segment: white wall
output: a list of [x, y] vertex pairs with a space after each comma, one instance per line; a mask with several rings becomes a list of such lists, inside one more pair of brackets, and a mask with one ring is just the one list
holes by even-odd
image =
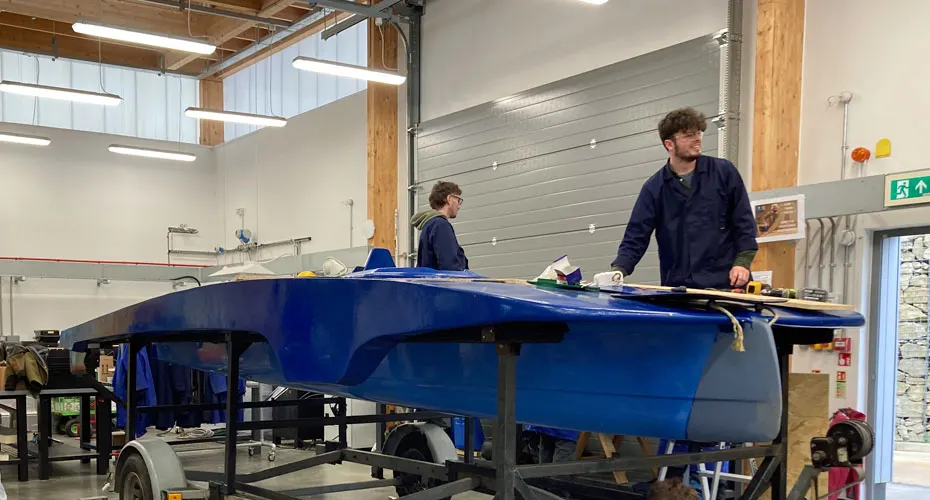
[[[930, 100], [926, 99], [924, 83], [928, 73], [923, 61], [930, 46], [930, 36], [922, 22], [930, 16], [930, 3], [919, 0], [898, 0], [879, 9], [869, 0], [818, 0], [807, 2], [804, 53], [799, 184], [807, 184], [839, 179], [840, 173], [843, 115], [842, 107], [827, 107], [827, 98], [846, 90], [854, 94], [849, 109], [848, 141], [851, 149], [859, 146], [868, 148], [874, 155], [866, 170], [869, 175], [928, 167], [925, 151], [926, 139], [920, 118], [930, 113]], [[884, 137], [890, 138], [893, 147], [891, 158], [874, 159], [876, 141]], [[855, 175], [856, 170], [849, 161], [851, 174]]]
[[[233, 111], [282, 116], [289, 118], [363, 90], [367, 89], [367, 81], [318, 74], [294, 69], [291, 63], [298, 56], [310, 57], [363, 66], [367, 65], [367, 36], [368, 24], [366, 20], [327, 40], [322, 40], [320, 32], [309, 37], [224, 79], [224, 109]], [[240, 124], [225, 124], [225, 137], [227, 141], [255, 131], [257, 127]]]
[[[359, 226], [367, 217], [367, 92], [359, 92], [291, 119], [285, 128], [266, 128], [214, 148], [218, 164], [217, 187], [222, 236], [227, 247], [235, 247], [234, 231], [241, 226], [236, 209], [245, 207], [245, 223], [259, 242], [309, 236], [314, 239], [302, 246], [303, 253], [350, 247], [349, 208], [342, 203], [352, 198], [354, 202], [354, 227], [353, 246], [364, 246], [367, 242]], [[266, 259], [293, 250], [285, 246], [259, 255], [253, 255], [253, 259]]]
[[[361, 225], [367, 218], [367, 93], [360, 92], [293, 118], [284, 129], [263, 129], [215, 148], [26, 125], [4, 124], [1, 130], [49, 136], [53, 143], [46, 148], [0, 143], [0, 169], [6, 193], [0, 200], [0, 226], [6, 230], [0, 241], [0, 256], [128, 261], [166, 263], [166, 227], [184, 223], [201, 231], [197, 236], [174, 235], [174, 249], [211, 250], [217, 246], [236, 247], [233, 231], [240, 226], [236, 208], [246, 208], [246, 223], [259, 242], [310, 236], [314, 239], [302, 246], [303, 253], [348, 247], [350, 235], [349, 208], [342, 202], [353, 199], [354, 246], [367, 245]], [[13, 286], [13, 318], [16, 333], [27, 336], [39, 328], [66, 328], [113, 310], [172, 290], [170, 284], [117, 282], [98, 287], [95, 281], [31, 279]], [[117, 155], [106, 150], [113, 143], [195, 152], [199, 158], [195, 163], [174, 162]], [[10, 333], [9, 277], [0, 280], [4, 333]], [[254, 253], [250, 258], [259, 260], [294, 251], [289, 245]], [[172, 263], [215, 264], [217, 259], [172, 257]], [[248, 258], [235, 253], [226, 259]]]
[[[104, 260], [166, 262], [166, 230], [169, 225], [187, 224], [200, 230], [201, 235], [176, 239], [177, 247], [204, 249], [213, 247], [218, 227], [214, 211], [215, 169], [212, 151], [208, 148], [190, 144], [180, 145], [180, 149], [198, 154], [198, 160], [191, 163], [148, 159], [114, 154], [107, 151], [107, 146], [113, 143], [171, 149], [179, 145], [118, 136], [58, 129], [5, 124], [2, 130], [43, 135], [52, 138], [51, 146], [39, 147], [0, 143], [0, 176], [3, 180], [4, 194], [0, 199], [0, 226], [5, 230], [0, 242], [0, 256]], [[13, 321], [15, 333], [25, 336], [39, 328], [65, 328], [142, 299], [172, 290], [169, 284], [115, 283], [98, 287], [95, 281], [85, 280], [66, 281], [30, 278], [14, 287]], [[3, 278], [3, 320], [5, 333], [10, 333], [9, 281]]]
[[422, 87], [423, 120], [427, 120], [662, 48], [723, 29], [726, 25], [727, 0], [693, 0], [685, 6], [677, 0], [626, 0], [593, 5], [573, 0], [428, 0], [423, 18]]
[[5, 93], [0, 97], [0, 121], [146, 138], [178, 142], [198, 143], [199, 129], [195, 120], [181, 116], [185, 108], [197, 105], [199, 98], [199, 84], [194, 78], [160, 75], [154, 72], [127, 69], [83, 62], [28, 55], [0, 50], [0, 79], [18, 82], [55, 86], [95, 92], [106, 92], [122, 96], [123, 102], [117, 106], [109, 107], [47, 99], [41, 99]]

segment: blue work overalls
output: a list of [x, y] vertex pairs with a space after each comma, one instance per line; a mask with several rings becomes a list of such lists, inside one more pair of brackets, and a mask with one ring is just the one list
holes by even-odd
[[667, 164], [646, 181], [635, 204], [616, 258], [611, 265], [630, 275], [648, 248], [651, 236], [655, 232], [659, 253], [661, 285], [724, 289], [731, 289], [729, 275], [738, 252], [758, 249], [755, 219], [744, 184], [735, 166], [728, 160], [705, 156], [699, 156], [689, 190]]

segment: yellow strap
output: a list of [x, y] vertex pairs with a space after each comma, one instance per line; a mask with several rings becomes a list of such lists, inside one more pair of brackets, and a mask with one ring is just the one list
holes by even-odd
[[724, 308], [713, 303], [708, 303], [709, 307], [726, 315], [730, 320], [733, 326], [734, 336], [734, 341], [730, 347], [738, 352], [745, 352], [744, 341], [744, 333], [741, 325], [734, 315]]

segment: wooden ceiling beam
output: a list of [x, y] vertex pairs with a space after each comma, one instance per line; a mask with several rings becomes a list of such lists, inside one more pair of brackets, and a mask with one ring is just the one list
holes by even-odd
[[[216, 22], [208, 29], [206, 34], [210, 36], [216, 44], [222, 44], [247, 32], [255, 29], [256, 23], [249, 21], [243, 21], [232, 19], [221, 19]], [[271, 17], [285, 10], [297, 0], [265, 0], [262, 8], [256, 15], [260, 17]], [[166, 67], [173, 70], [186, 66], [198, 57], [194, 54], [187, 54], [173, 53], [166, 56]]]
[[253, 42], [239, 39], [233, 39], [226, 42], [217, 48], [229, 52], [237, 52], [249, 46]]
[[276, 19], [285, 20], [292, 23], [307, 15], [307, 11], [305, 11], [291, 7], [287, 7], [287, 8], [272, 16], [272, 18]]
[[[97, 44], [99, 38], [78, 33], [68, 28], [62, 30], [62, 24], [50, 20], [25, 16], [8, 12], [0, 12], [0, 26], [6, 30], [19, 29], [33, 31], [48, 35], [47, 43], [41, 46], [37, 46], [36, 50], [42, 53], [49, 53], [53, 52], [52, 39], [71, 38], [83, 40]], [[162, 51], [156, 48], [132, 44], [127, 42], [108, 40], [99, 40], [101, 47], [108, 45], [113, 45], [160, 54]], [[214, 54], [202, 57], [210, 61], [216, 61], [220, 58]], [[249, 44], [240, 41], [239, 49]]]
[[275, 43], [271, 46], [266, 46], [250, 55], [218, 72], [209, 76], [213, 77], [223, 79], [253, 64], [301, 41], [313, 35], [322, 31], [326, 26], [330, 26], [335, 23], [351, 17], [351, 13], [336, 11], [313, 23], [297, 31], [283, 40]]
[[[118, 45], [108, 44], [98, 45], [97, 41], [65, 36], [57, 37], [55, 54], [50, 50], [52, 35], [43, 32], [23, 29], [2, 29], [0, 33], [0, 48], [94, 63], [99, 63], [101, 56], [104, 63], [118, 66], [155, 71], [159, 70], [159, 53], [152, 51]], [[26, 83], [33, 83], [26, 77]], [[100, 51], [98, 56], [98, 47]]]
[[262, 6], [262, 0], [195, 0], [194, 3], [202, 5], [245, 14], [254, 15], [258, 13]]
[[[50, 20], [62, 24], [56, 30], [60, 32], [71, 31], [70, 23], [80, 20], [93, 21], [126, 28], [158, 32], [168, 35], [189, 37], [188, 13], [128, 0], [104, 0], [79, 2], [71, 0], [0, 0], [0, 11]], [[190, 29], [195, 35], [204, 33], [217, 18], [190, 12]]]

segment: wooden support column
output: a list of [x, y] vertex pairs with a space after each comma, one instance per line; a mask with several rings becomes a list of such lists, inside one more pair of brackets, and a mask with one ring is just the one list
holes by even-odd
[[[223, 100], [223, 84], [222, 80], [216, 79], [200, 79], [200, 106], [208, 109], [223, 110], [224, 106]], [[214, 146], [224, 143], [224, 123], [219, 121], [211, 120], [199, 120], [200, 126], [200, 142], [203, 145]]]
[[[802, 65], [805, 15], [805, 0], [758, 0], [756, 35], [755, 83], [753, 118], [753, 147], [751, 185], [752, 191], [760, 191], [797, 186], [800, 130]], [[828, 414], [817, 403], [829, 399], [828, 384], [805, 393], [803, 388], [793, 387], [788, 397], [789, 426], [789, 451], [786, 463], [789, 489], [792, 487], [805, 463], [809, 463], [809, 428], [802, 432], [799, 426], [797, 416], [809, 410], [819, 414], [825, 433]], [[795, 287], [795, 241], [762, 243], [753, 265], [753, 270], [771, 270], [773, 274], [773, 285], [777, 287]], [[772, 498], [770, 489], [761, 498]], [[791, 376], [792, 383], [798, 381], [797, 377]]]
[[[369, 81], [367, 91], [368, 104], [367, 109], [367, 175], [368, 189], [367, 193], [368, 217], [374, 222], [375, 232], [370, 242], [372, 246], [390, 249], [393, 256], [396, 247], [395, 226], [395, 215], [398, 205], [398, 92], [397, 86]], [[398, 37], [397, 32], [393, 26], [386, 24], [379, 28], [373, 20], [368, 21], [368, 67], [375, 69], [395, 70], [397, 62]]]
[[[797, 186], [800, 128], [802, 62], [805, 13], [805, 0], [758, 0], [754, 105], [753, 118], [753, 150], [751, 184], [752, 192]], [[773, 242], [761, 244], [752, 269], [773, 271], [773, 285], [777, 287], [795, 287], [795, 242]]]

